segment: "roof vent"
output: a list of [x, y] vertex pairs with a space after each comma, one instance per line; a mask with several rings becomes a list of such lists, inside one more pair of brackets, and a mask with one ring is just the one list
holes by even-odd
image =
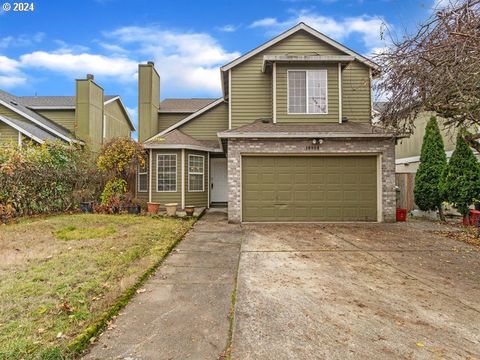
[[147, 64], [153, 66], [155, 65], [153, 61], [148, 61]]
[[87, 74], [86, 77], [87, 80], [94, 80], [94, 75], [92, 74]]
[[10, 103], [16, 106], [19, 104], [15, 101], [13, 100], [12, 100], [11, 99]]

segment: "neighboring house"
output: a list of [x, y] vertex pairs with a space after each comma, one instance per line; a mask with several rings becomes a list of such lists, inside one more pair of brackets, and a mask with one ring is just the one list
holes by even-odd
[[59, 140], [72, 143], [88, 144], [93, 151], [98, 151], [104, 142], [115, 137], [130, 137], [135, 128], [119, 95], [110, 95], [104, 96], [102, 88], [95, 83], [92, 75], [88, 75], [86, 79], [76, 80], [76, 96], [16, 96], [0, 90], [0, 145], [14, 142], [20, 145], [25, 141], [32, 141], [36, 143]]
[[232, 222], [367, 221], [395, 221], [395, 137], [372, 125], [371, 80], [379, 72], [376, 64], [303, 23], [287, 31], [220, 68], [223, 97], [216, 99], [169, 99], [159, 102], [160, 77], [151, 62], [139, 66], [139, 139], [148, 151], [147, 166], [138, 173], [137, 196], [147, 201], [164, 204], [174, 202], [182, 208], [187, 205], [208, 207], [217, 204], [228, 204], [228, 218]]

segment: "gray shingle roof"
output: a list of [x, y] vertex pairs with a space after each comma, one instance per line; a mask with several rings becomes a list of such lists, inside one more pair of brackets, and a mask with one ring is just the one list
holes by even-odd
[[[26, 106], [39, 109], [43, 107], [75, 107], [75, 96], [23, 96], [20, 97], [22, 101]], [[104, 101], [107, 101], [117, 96], [118, 95], [104, 95]]]
[[164, 99], [160, 104], [159, 112], [172, 112], [187, 113], [191, 113], [195, 112], [208, 105], [218, 99], [214, 98], [186, 98], [182, 99], [174, 98]]
[[[3, 116], [4, 118], [25, 131], [25, 133], [30, 134], [41, 140], [46, 141], [52, 141], [59, 140], [58, 138], [29, 121], [24, 119], [17, 119], [5, 116]], [[2, 121], [1, 117], [0, 121]]]
[[69, 140], [75, 140], [75, 138], [68, 130], [64, 128], [52, 121], [38, 114], [32, 110], [28, 108], [21, 98], [8, 93], [0, 89], [0, 99], [4, 102], [9, 106], [15, 109], [23, 115], [27, 117], [26, 120], [30, 121], [28, 117], [32, 118], [41, 125], [34, 124], [38, 127], [42, 129], [51, 133], [55, 136], [55, 132], [62, 135], [65, 138]]
[[158, 135], [148, 140], [144, 143], [147, 149], [149, 145], [177, 145], [179, 146], [204, 148], [215, 149], [219, 148], [219, 143], [215, 140], [212, 141], [208, 140], [204, 141], [195, 139], [179, 130], [176, 129], [162, 136]]

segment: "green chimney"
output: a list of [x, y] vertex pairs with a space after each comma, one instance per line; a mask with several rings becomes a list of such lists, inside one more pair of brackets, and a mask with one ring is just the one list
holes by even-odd
[[158, 113], [160, 98], [160, 76], [156, 70], [153, 62], [149, 62], [146, 64], [139, 64], [139, 68], [138, 75], [139, 79], [138, 84], [138, 130], [139, 128], [138, 139], [140, 143], [157, 134], [158, 130]]

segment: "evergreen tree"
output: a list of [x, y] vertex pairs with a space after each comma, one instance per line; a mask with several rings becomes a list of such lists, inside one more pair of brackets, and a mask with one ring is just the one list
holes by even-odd
[[443, 196], [441, 189], [442, 176], [447, 165], [447, 161], [442, 136], [435, 116], [432, 116], [426, 126], [425, 133], [421, 150], [420, 165], [415, 177], [414, 196], [415, 202], [420, 209], [426, 211], [438, 209], [439, 213], [440, 219], [444, 220], [442, 208]]
[[448, 164], [442, 180], [442, 191], [446, 200], [453, 204], [463, 216], [469, 216], [469, 207], [476, 199], [480, 198], [480, 166], [472, 150], [461, 135], [459, 134], [457, 138], [456, 147]]

